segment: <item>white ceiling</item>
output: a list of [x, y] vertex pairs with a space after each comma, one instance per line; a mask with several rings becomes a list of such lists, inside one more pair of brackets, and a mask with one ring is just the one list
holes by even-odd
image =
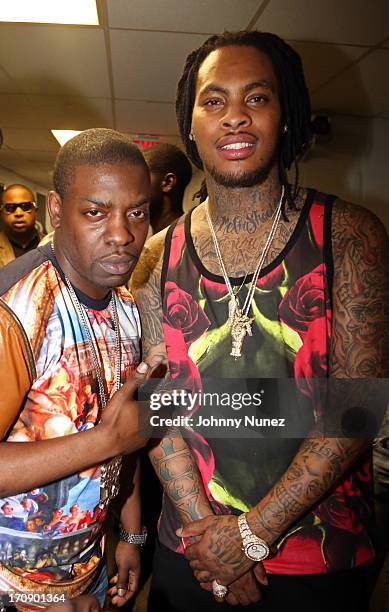
[[51, 171], [58, 146], [49, 129], [83, 129], [96, 126], [106, 126], [133, 133], [158, 135], [162, 140], [178, 141], [174, 110], [174, 99], [177, 80], [188, 52], [200, 45], [210, 34], [228, 29], [258, 29], [275, 32], [290, 42], [302, 56], [314, 110], [338, 114], [389, 118], [389, 0], [98, 0], [100, 27], [24, 24], [0, 24], [0, 125], [4, 134], [4, 144], [0, 152], [0, 165], [47, 188], [51, 188]]

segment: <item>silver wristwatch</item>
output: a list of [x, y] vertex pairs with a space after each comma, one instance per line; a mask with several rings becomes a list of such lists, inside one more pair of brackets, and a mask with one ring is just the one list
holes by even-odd
[[145, 544], [147, 537], [147, 530], [145, 526], [142, 527], [142, 533], [138, 534], [130, 533], [123, 529], [120, 524], [119, 531], [119, 537], [122, 541], [133, 544], [137, 544], [142, 546]]
[[245, 512], [238, 517], [238, 525], [243, 544], [242, 549], [247, 557], [252, 561], [259, 562], [267, 558], [270, 552], [269, 546], [265, 541], [253, 533], [248, 525]]

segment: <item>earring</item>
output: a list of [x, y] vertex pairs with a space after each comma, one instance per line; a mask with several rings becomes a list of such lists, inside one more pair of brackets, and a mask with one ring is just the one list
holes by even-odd
[[195, 141], [195, 138], [193, 132], [190, 132], [189, 134], [189, 138], [191, 141]]
[[286, 123], [283, 127], [283, 132], [284, 134], [288, 132], [288, 126]]

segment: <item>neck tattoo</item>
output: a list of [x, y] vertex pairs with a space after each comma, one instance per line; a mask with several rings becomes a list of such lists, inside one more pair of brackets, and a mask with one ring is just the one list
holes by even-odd
[[234, 293], [223, 259], [221, 253], [215, 230], [209, 212], [209, 201], [206, 202], [205, 211], [207, 222], [209, 227], [217, 257], [230, 298], [228, 306], [228, 323], [231, 328], [232, 346], [230, 354], [236, 359], [242, 356], [242, 347], [246, 334], [252, 337], [252, 330], [251, 328], [254, 317], [248, 317], [254, 296], [257, 281], [278, 226], [281, 215], [282, 206], [285, 190], [283, 185], [281, 194], [277, 208], [273, 214], [274, 218], [268, 238], [260, 256], [250, 284], [248, 292], [242, 308], [240, 306], [237, 296], [237, 294], [242, 286]]

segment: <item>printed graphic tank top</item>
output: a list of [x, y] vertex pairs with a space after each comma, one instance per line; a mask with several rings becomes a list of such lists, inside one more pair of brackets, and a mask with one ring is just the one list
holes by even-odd
[[[229, 295], [223, 277], [212, 274], [204, 267], [195, 250], [191, 235], [191, 212], [170, 227], [166, 238], [162, 277], [163, 329], [171, 376], [191, 397], [187, 421], [181, 421], [182, 431], [197, 463], [207, 495], [215, 514], [241, 514], [262, 499], [288, 468], [304, 438], [319, 422], [323, 409], [318, 381], [327, 379], [332, 316], [331, 291], [333, 268], [331, 245], [331, 216], [334, 197], [309, 190], [292, 237], [276, 259], [263, 269], [257, 282], [250, 314], [253, 319], [251, 336], [245, 336], [241, 358], [235, 359], [231, 356], [231, 332], [227, 321]], [[372, 559], [374, 552], [370, 537], [372, 512], [371, 460], [365, 456], [323, 500], [291, 527], [277, 543], [265, 564], [268, 573], [310, 574], [349, 569]], [[182, 552], [182, 545], [174, 532], [181, 524], [178, 515], [170, 501], [165, 496], [160, 523], [160, 541], [176, 552]], [[247, 294], [252, 275], [242, 278], [230, 279], [242, 305]]]

